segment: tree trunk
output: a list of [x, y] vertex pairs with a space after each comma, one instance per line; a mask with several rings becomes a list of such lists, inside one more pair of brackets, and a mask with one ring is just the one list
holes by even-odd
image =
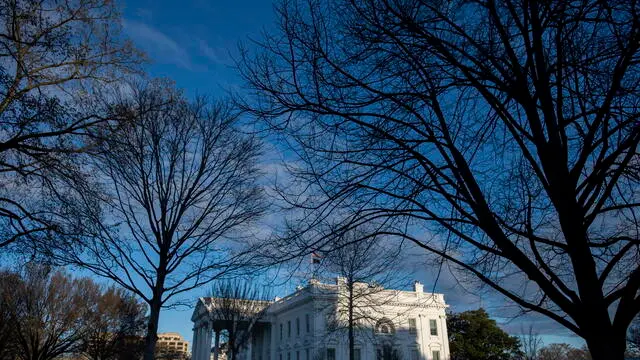
[[353, 317], [354, 297], [353, 290], [354, 286], [353, 281], [350, 281], [348, 285], [349, 296], [348, 303], [348, 330], [349, 352], [349, 360], [354, 360], [355, 358], [354, 349], [355, 351], [355, 343], [354, 330]]
[[621, 336], [618, 332], [610, 331], [599, 331], [588, 334], [584, 336], [588, 348], [591, 355], [592, 360], [624, 360], [624, 358], [626, 347], [626, 337], [624, 333]]
[[232, 325], [232, 326], [233, 327], [228, 330], [228, 350], [231, 356], [230, 355], [230, 360], [236, 360], [236, 353], [235, 334], [235, 330], [232, 328], [236, 325]]
[[157, 333], [159, 321], [159, 317], [161, 308], [161, 303], [160, 296], [154, 296], [150, 305], [150, 311], [145, 340], [143, 356], [143, 360], [154, 360], [155, 356], [155, 351], [157, 339]]

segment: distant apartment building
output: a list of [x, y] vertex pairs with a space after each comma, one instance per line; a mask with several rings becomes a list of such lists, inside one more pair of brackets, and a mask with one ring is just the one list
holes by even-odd
[[[349, 360], [347, 331], [344, 326], [344, 298], [346, 294], [346, 284], [343, 278], [337, 278], [335, 283], [323, 283], [313, 280], [289, 296], [265, 304], [264, 311], [247, 344], [241, 351], [238, 358], [244, 360]], [[360, 317], [356, 325], [356, 341], [354, 354], [355, 360], [449, 360], [449, 348], [445, 311], [447, 307], [442, 294], [425, 293], [422, 284], [416, 282], [412, 291], [393, 290], [380, 288], [366, 297], [370, 304], [359, 304]], [[219, 338], [220, 333], [224, 331], [225, 322], [216, 319], [211, 308], [215, 302], [208, 298], [199, 298], [192, 317], [194, 324], [194, 340], [192, 360], [208, 360], [216, 350], [211, 338]], [[360, 283], [355, 285], [362, 287], [371, 287], [372, 285]]]
[[189, 354], [188, 350], [189, 342], [184, 339], [179, 333], [171, 332], [165, 333], [157, 333], [158, 338], [156, 348], [157, 354], [158, 352], [158, 357], [166, 359], [183, 359], [188, 358]]

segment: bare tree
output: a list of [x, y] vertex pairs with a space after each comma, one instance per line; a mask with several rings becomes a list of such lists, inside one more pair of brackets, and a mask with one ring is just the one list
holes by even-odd
[[15, 291], [21, 284], [21, 280], [18, 274], [6, 271], [0, 272], [0, 359], [5, 360], [12, 360], [16, 358], [17, 354], [17, 350], [14, 341], [16, 337], [14, 324], [15, 318], [14, 313], [17, 308], [19, 299], [15, 295]]
[[92, 100], [102, 85], [116, 81], [126, 74], [137, 70], [142, 58], [129, 42], [124, 40], [120, 31], [120, 16], [116, 4], [110, 0], [1, 0], [0, 6], [0, 115], [0, 249], [20, 239], [48, 239], [65, 231], [64, 225], [72, 225], [64, 216], [64, 205], [74, 200], [73, 191], [67, 191], [71, 184], [85, 181], [79, 162], [79, 155], [96, 140], [92, 131], [97, 124], [123, 120], [107, 116], [106, 108]]
[[628, 349], [630, 353], [636, 354], [636, 356], [640, 356], [640, 316], [637, 316], [633, 321], [631, 327], [630, 325], [629, 331], [627, 337]]
[[521, 335], [519, 337], [523, 360], [538, 360], [538, 355], [542, 347], [543, 343], [542, 339], [537, 332], [534, 332], [533, 325], [530, 325], [527, 332], [523, 330]]
[[280, 31], [265, 36], [259, 55], [242, 57], [237, 66], [256, 95], [242, 104], [281, 136], [292, 155], [290, 170], [297, 186], [281, 191], [286, 201], [300, 211], [309, 229], [327, 217], [342, 218], [340, 233], [371, 221], [386, 221], [390, 226], [379, 233], [408, 239], [453, 266], [469, 273], [526, 311], [537, 311], [585, 338], [594, 359], [623, 359], [627, 327], [640, 309], [640, 285], [638, 199], [640, 129], [638, 125], [640, 24], [637, 0], [619, 2], [492, 0], [486, 1], [312, 0], [299, 2], [283, 1], [278, 9]]
[[31, 263], [26, 265], [21, 273], [4, 273], [0, 279], [2, 283], [0, 288], [11, 288], [10, 292], [1, 291], [3, 303], [11, 305], [7, 309], [13, 330], [10, 339], [13, 358], [24, 360], [48, 360], [71, 354], [79, 354], [88, 331], [88, 324], [101, 290], [95, 282], [86, 278], [75, 279], [61, 271], [52, 269], [46, 266]]
[[112, 286], [101, 293], [96, 302], [94, 311], [88, 320], [87, 331], [83, 341], [82, 352], [88, 359], [95, 360], [138, 359], [142, 356], [143, 344], [142, 340], [146, 322], [146, 304], [142, 303], [132, 294], [120, 288]]
[[[227, 354], [231, 360], [236, 360], [238, 353], [248, 344], [259, 322], [263, 317], [267, 308], [271, 303], [269, 292], [250, 281], [238, 279], [234, 280], [225, 280], [217, 282], [213, 285], [209, 299], [210, 315], [220, 327], [217, 331], [227, 330]], [[218, 342], [214, 346], [219, 347]]]
[[260, 216], [264, 208], [261, 191], [255, 180], [260, 176], [254, 165], [260, 152], [260, 144], [253, 138], [242, 134], [237, 127], [238, 119], [224, 103], [209, 103], [203, 98], [190, 103], [169, 87], [156, 83], [134, 91], [130, 101], [122, 103], [116, 108], [135, 119], [130, 126], [103, 143], [92, 170], [102, 182], [106, 195], [101, 200], [106, 212], [94, 211], [95, 198], [86, 198], [85, 224], [95, 224], [80, 251], [63, 251], [59, 258], [83, 267], [100, 276], [106, 277], [139, 296], [150, 306], [143, 359], [149, 360], [154, 358], [159, 316], [162, 308], [174, 304], [179, 295], [247, 267], [250, 260], [249, 239], [243, 237], [243, 231]]
[[560, 343], [555, 343], [544, 347], [540, 350], [538, 358], [540, 360], [592, 360], [588, 350], [585, 348], [579, 349], [572, 346], [568, 344]]
[[[384, 288], [403, 281], [404, 277], [400, 275], [400, 267], [397, 261], [402, 251], [402, 247], [385, 248], [383, 239], [368, 236], [367, 230], [361, 229], [354, 229], [338, 237], [324, 249], [318, 249], [314, 252], [320, 255], [320, 262], [316, 270], [320, 273], [327, 273], [338, 277], [337, 301], [330, 305], [336, 307], [336, 317], [327, 329], [332, 333], [347, 331], [348, 337], [349, 360], [355, 360], [355, 354], [356, 336], [365, 337], [372, 334], [376, 324], [382, 317], [384, 313], [382, 308], [395, 299], [395, 294]], [[374, 342], [376, 338], [371, 338], [366, 340]]]
[[541, 360], [567, 360], [567, 355], [569, 351], [573, 348], [568, 344], [562, 343], [555, 343], [544, 347], [541, 350], [538, 358]]

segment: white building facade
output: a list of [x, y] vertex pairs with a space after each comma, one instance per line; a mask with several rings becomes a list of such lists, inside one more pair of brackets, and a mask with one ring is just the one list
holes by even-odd
[[[349, 360], [348, 322], [347, 318], [346, 283], [339, 277], [334, 284], [328, 284], [311, 280], [308, 286], [299, 289], [287, 297], [270, 302], [251, 333], [251, 337], [237, 358], [244, 360]], [[354, 315], [355, 360], [449, 360], [449, 349], [445, 311], [447, 307], [442, 294], [425, 293], [422, 284], [415, 282], [413, 291], [405, 291], [376, 288], [372, 291], [363, 291], [364, 296], [351, 302]], [[212, 303], [208, 298], [199, 298], [193, 314], [194, 332], [192, 360], [208, 360], [216, 357], [216, 341], [224, 330], [212, 315], [210, 307]], [[365, 284], [355, 284], [363, 288], [372, 286]]]

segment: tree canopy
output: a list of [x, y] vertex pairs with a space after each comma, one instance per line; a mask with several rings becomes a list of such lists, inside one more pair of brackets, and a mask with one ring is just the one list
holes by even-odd
[[113, 0], [45, 0], [41, 1], [19, 0], [1, 0], [0, 5], [0, 104], [0, 249], [14, 245], [18, 240], [45, 240], [41, 246], [63, 234], [66, 240], [77, 233], [72, 213], [78, 194], [72, 189], [85, 186], [88, 179], [81, 166], [82, 157], [99, 138], [95, 132], [97, 124], [119, 123], [127, 119], [109, 116], [108, 96], [101, 90], [130, 74], [139, 71], [144, 56], [122, 35], [119, 8]]
[[[246, 55], [237, 63], [254, 96], [240, 103], [274, 132], [293, 159], [288, 159], [293, 184], [280, 193], [308, 229], [328, 218], [341, 224], [336, 235], [366, 223], [385, 223], [378, 233], [409, 240], [463, 274], [471, 275], [526, 311], [538, 311], [584, 338], [595, 359], [623, 359], [627, 328], [640, 309], [639, 171], [640, 27], [637, 1], [600, 2], [596, 1], [459, 0], [449, 1], [403, 0], [283, 1], [278, 8], [279, 27], [261, 40], [257, 55]], [[317, 242], [332, 240], [318, 235]]]
[[452, 313], [447, 316], [447, 328], [449, 336], [451, 360], [503, 360], [516, 359], [521, 355], [519, 338], [506, 334], [497, 324], [495, 320], [491, 319], [484, 309], [479, 309], [456, 313]]

